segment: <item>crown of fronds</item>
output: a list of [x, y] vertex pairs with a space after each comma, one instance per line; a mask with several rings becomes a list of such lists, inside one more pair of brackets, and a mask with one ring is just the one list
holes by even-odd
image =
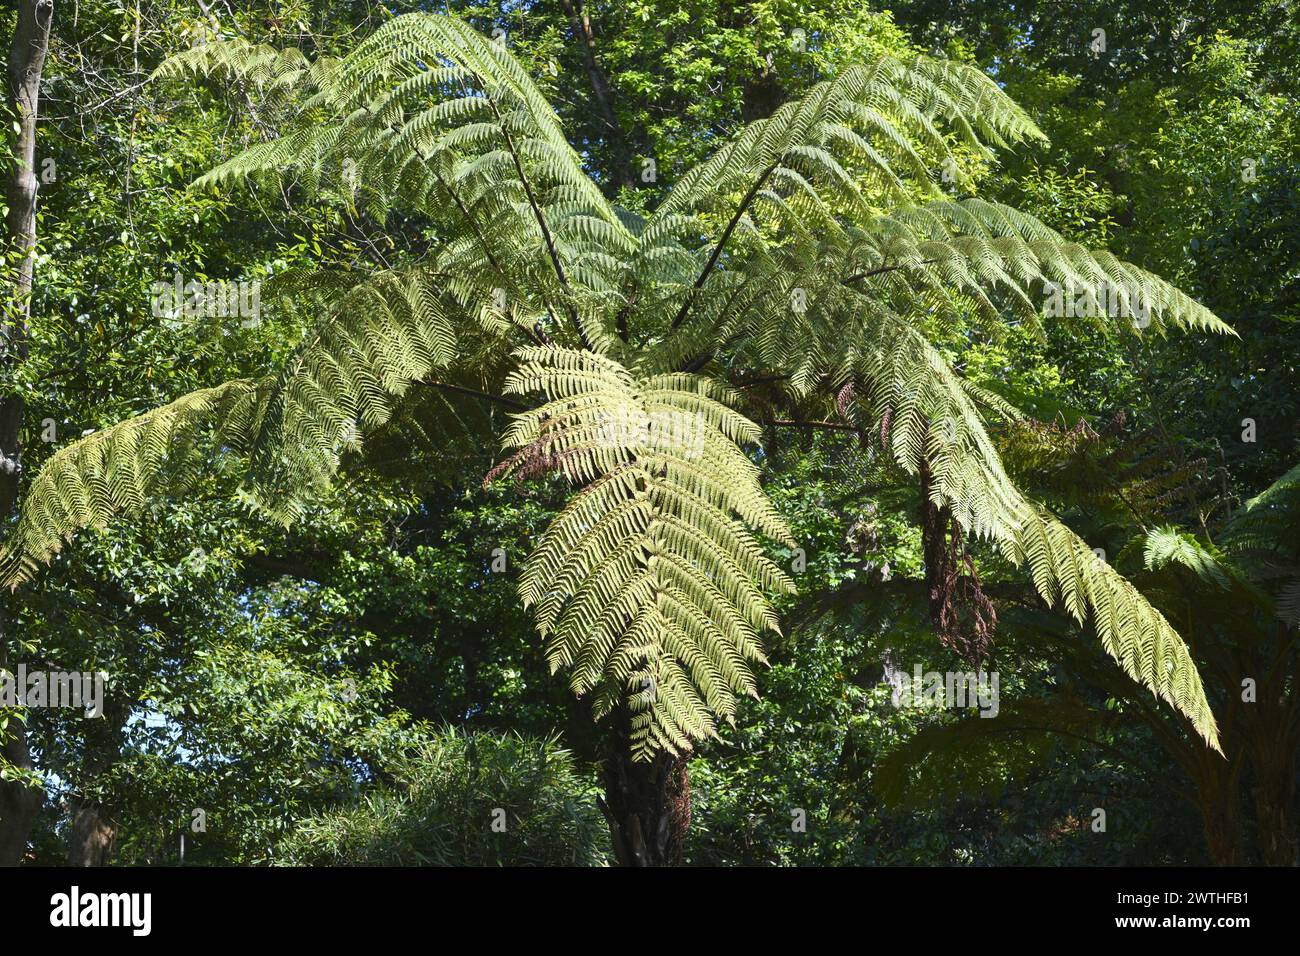
[[[1159, 331], [1179, 327], [1226, 331], [1219, 319], [1168, 284], [1102, 251], [1084, 250], [1022, 212], [978, 200], [938, 198], [941, 169], [964, 157], [1042, 137], [1027, 115], [989, 78], [970, 65], [883, 56], [847, 69], [745, 129], [676, 183], [660, 207], [644, 218], [615, 210], [586, 171], [541, 92], [511, 53], [454, 17], [417, 13], [392, 19], [343, 58], [315, 60], [234, 41], [211, 42], [162, 68], [160, 76], [232, 80], [265, 103], [274, 131], [201, 179], [201, 187], [243, 180], [342, 198], [381, 223], [391, 209], [420, 220], [432, 240], [416, 264], [370, 274], [302, 276], [279, 283], [311, 317], [303, 342], [278, 373], [195, 395], [60, 450], [32, 483], [20, 522], [5, 547], [3, 583], [22, 582], [75, 530], [129, 514], [185, 476], [199, 452], [247, 455], [250, 499], [289, 520], [306, 492], [329, 480], [366, 433], [409, 425], [412, 382], [439, 388], [478, 375], [476, 391], [500, 391], [506, 363], [520, 363], [508, 388], [547, 399], [509, 427], [504, 474], [564, 473], [579, 489], [530, 559], [522, 589], [546, 637], [553, 666], [572, 666], [574, 687], [605, 710], [626, 695], [642, 753], [685, 749], [733, 713], [736, 695], [754, 691], [748, 662], [762, 658], [757, 635], [776, 624], [762, 592], [789, 586], [747, 531], [788, 539], [739, 444], [758, 437], [716, 380], [733, 369], [784, 380], [786, 401], [815, 402], [880, 439], [890, 458], [911, 476], [927, 468], [930, 497], [966, 532], [992, 539], [1015, 562], [1027, 564], [1043, 597], [1093, 624], [1104, 646], [1128, 672], [1185, 714], [1212, 745], [1218, 738], [1195, 668], [1180, 638], [1134, 588], [1007, 478], [980, 410], [1014, 420], [1012, 405], [960, 378], [926, 333], [978, 317], [992, 330], [1014, 315], [1039, 323], [1049, 282], [1094, 300], [1099, 286], [1120, 288]], [[1083, 318], [1138, 327], [1122, 310]]]

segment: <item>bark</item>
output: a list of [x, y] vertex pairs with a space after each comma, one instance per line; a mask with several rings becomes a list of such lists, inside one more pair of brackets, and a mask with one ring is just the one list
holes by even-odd
[[1240, 773], [1242, 764], [1240, 759], [1230, 761], [1220, 758], [1212, 760], [1203, 759], [1198, 772], [1194, 777], [1197, 803], [1201, 813], [1203, 832], [1211, 862], [1218, 866], [1232, 866], [1241, 864], [1241, 832], [1239, 812]]
[[[35, 171], [36, 127], [39, 115], [39, 88], [48, 45], [54, 0], [20, 0], [17, 22], [9, 56], [7, 76], [7, 101], [18, 122], [12, 166], [7, 175], [6, 261], [16, 261], [16, 265], [6, 278], [13, 283], [11, 303], [7, 303], [2, 332], [3, 363], [11, 369], [27, 356], [26, 327], [30, 312], [30, 297], [34, 259], [32, 253], [35, 241], [35, 216], [38, 182]], [[0, 499], [0, 503], [12, 507], [13, 501]]]
[[652, 761], [633, 761], [629, 747], [627, 715], [620, 710], [616, 730], [601, 767], [605, 796], [599, 803], [609, 826], [615, 859], [620, 866], [633, 867], [675, 866], [680, 864], [691, 817], [691, 799], [686, 756], [677, 757], [659, 752]]
[[[26, 854], [28, 838], [43, 799], [42, 792], [16, 781], [0, 782], [0, 866], [17, 866]], [[0, 756], [5, 762], [23, 770], [33, 770], [33, 763], [29, 750], [26, 728], [16, 714], [10, 714], [9, 726], [0, 733]], [[0, 668], [7, 667], [7, 657], [0, 648]]]
[[590, 18], [581, 0], [561, 0], [561, 4], [569, 17], [575, 38], [579, 43], [598, 112], [607, 127], [612, 156], [614, 181], [620, 186], [635, 188], [636, 182], [628, 140], [615, 110], [612, 86], [597, 54], [595, 37]]
[[[110, 861], [118, 829], [117, 814], [112, 806], [83, 791], [68, 798], [70, 817], [66, 865], [85, 867], [106, 866]], [[83, 787], [92, 788], [121, 760], [126, 722], [131, 710], [131, 705], [118, 696], [105, 701], [103, 716], [96, 718], [86, 718], [82, 767]]]
[[[8, 209], [3, 247], [4, 313], [0, 321], [0, 370], [6, 378], [27, 358], [27, 335], [34, 264], [35, 218], [38, 183], [35, 170], [36, 127], [39, 115], [39, 93], [53, 13], [53, 0], [19, 0], [15, 30], [10, 50], [6, 82], [7, 103], [18, 123], [11, 166], [6, 175], [5, 192]], [[12, 782], [0, 782], [0, 865], [15, 865], [20, 861], [42, 796], [29, 788]], [[25, 408], [21, 396], [7, 395], [0, 399], [0, 524], [9, 518], [17, 501], [21, 469], [20, 436]], [[32, 765], [24, 725], [12, 719], [2, 745], [5, 758], [17, 766], [28, 768]], [[0, 606], [0, 659], [6, 646], [4, 608]]]
[[[1255, 731], [1252, 735], [1253, 798], [1256, 822], [1259, 863], [1272, 866], [1296, 866], [1300, 856], [1300, 840], [1293, 815], [1295, 799], [1297, 737], [1295, 731], [1296, 723], [1292, 711], [1295, 705], [1287, 697], [1287, 683], [1278, 675], [1270, 674], [1260, 681], [1255, 709]], [[1283, 632], [1282, 641], [1289, 636]]]
[[1292, 788], [1262, 785], [1256, 790], [1255, 799], [1260, 859], [1265, 866], [1294, 866], [1298, 865], [1297, 835], [1291, 820], [1290, 801], [1284, 796], [1278, 796], [1278, 791]]
[[74, 801], [70, 823], [67, 865], [77, 867], [100, 867], [109, 865], [118, 825], [104, 806], [97, 803]]

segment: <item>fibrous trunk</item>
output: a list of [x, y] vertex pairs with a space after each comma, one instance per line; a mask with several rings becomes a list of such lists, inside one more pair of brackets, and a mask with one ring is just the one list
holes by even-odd
[[609, 825], [615, 859], [619, 865], [639, 867], [680, 865], [691, 816], [691, 802], [687, 756], [659, 752], [650, 760], [632, 760], [626, 715], [620, 712], [617, 728], [603, 762], [602, 769], [605, 797], [599, 802]]

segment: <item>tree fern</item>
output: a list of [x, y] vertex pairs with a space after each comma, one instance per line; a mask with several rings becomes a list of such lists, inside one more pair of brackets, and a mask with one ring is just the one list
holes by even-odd
[[[272, 303], [306, 311], [308, 332], [287, 363], [264, 379], [200, 393], [59, 451], [34, 481], [27, 508], [5, 548], [4, 582], [25, 581], [74, 530], [128, 514], [187, 474], [200, 455], [246, 459], [249, 500], [287, 520], [369, 435], [387, 444], [443, 432], [418, 415], [450, 413], [461, 424], [464, 401], [487, 402], [517, 412], [503, 439], [511, 453], [492, 476], [562, 473], [577, 489], [528, 562], [520, 593], [536, 614], [553, 666], [571, 668], [571, 685], [604, 712], [625, 699], [640, 755], [685, 750], [734, 714], [737, 695], [756, 691], [749, 664], [762, 658], [760, 636], [777, 625], [765, 593], [790, 586], [753, 536], [790, 541], [743, 449], [759, 432], [741, 412], [745, 398], [719, 383], [739, 370], [785, 383], [772, 402], [818, 407], [876, 441], [902, 473], [921, 479], [962, 532], [986, 538], [1030, 573], [1043, 598], [1092, 623], [1105, 649], [1134, 677], [1187, 716], [1212, 746], [1216, 727], [1188, 650], [1158, 611], [1046, 510], [1023, 496], [1004, 472], [984, 417], [1017, 418], [1012, 405], [960, 378], [928, 336], [977, 314], [990, 329], [1012, 320], [1040, 323], [1049, 285], [1119, 286], [1149, 309], [1149, 329], [1227, 330], [1212, 314], [1164, 282], [1108, 254], [1075, 245], [1024, 213], [982, 201], [942, 198], [940, 172], [965, 156], [1039, 140], [1042, 134], [994, 82], [969, 65], [880, 57], [847, 69], [743, 130], [675, 184], [660, 207], [643, 217], [615, 209], [586, 171], [538, 88], [507, 50], [453, 17], [416, 13], [391, 20], [340, 60], [316, 60], [237, 43], [209, 44], [163, 67], [160, 78], [238, 79], [250, 96], [265, 95], [278, 135], [250, 146], [200, 180], [199, 188], [263, 181], [296, 195], [329, 194], [381, 223], [394, 209], [420, 223], [426, 238], [409, 263], [371, 273], [282, 277]], [[428, 388], [457, 398], [429, 402]], [[1140, 332], [1123, 313], [1116, 324]]]

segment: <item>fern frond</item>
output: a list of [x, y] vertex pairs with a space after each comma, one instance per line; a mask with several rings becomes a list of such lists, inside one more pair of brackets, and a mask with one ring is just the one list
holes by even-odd
[[733, 718], [737, 694], [757, 694], [749, 662], [763, 660], [760, 635], [778, 625], [763, 592], [793, 589], [790, 580], [763, 552], [749, 530], [789, 543], [789, 532], [758, 485], [757, 469], [737, 444], [757, 439], [758, 428], [721, 402], [727, 393], [709, 380], [678, 374], [639, 379], [615, 361], [587, 352], [535, 347], [524, 351], [506, 389], [516, 394], [542, 393], [549, 400], [537, 409], [517, 415], [503, 442], [515, 451], [488, 478], [561, 472], [579, 489], [531, 553], [519, 587], [524, 604], [533, 608], [552, 669], [572, 667], [571, 687], [579, 696], [594, 692], [598, 715], [623, 695], [631, 714], [634, 751], [643, 759], [660, 749], [680, 753], [714, 732], [715, 720]]
[[1266, 552], [1300, 558], [1300, 489], [1300, 463], [1289, 470], [1232, 516], [1221, 537], [1222, 548], [1229, 553]]
[[[437, 266], [454, 275], [475, 276], [514, 295], [528, 295], [536, 312], [604, 314], [592, 305], [614, 294], [624, 254], [634, 246], [632, 238], [565, 138], [555, 113], [521, 65], [503, 47], [455, 17], [412, 13], [389, 21], [342, 59], [283, 73], [283, 83], [297, 83], [298, 106], [275, 139], [253, 145], [199, 179], [196, 187], [221, 186], [240, 180], [264, 181], [278, 189], [299, 185], [311, 191], [337, 188], [382, 223], [391, 207], [428, 216], [440, 223], [443, 242]], [[164, 72], [227, 69], [254, 76], [271, 69], [271, 52], [237, 45], [197, 49], [174, 59]], [[602, 339], [605, 330], [597, 328], [586, 340]]]
[[924, 461], [930, 472], [933, 502], [950, 510], [962, 527], [978, 537], [990, 538], [1013, 564], [1026, 566], [1039, 593], [1049, 605], [1063, 607], [1079, 624], [1090, 621], [1107, 653], [1130, 675], [1185, 715], [1212, 747], [1218, 747], [1217, 728], [1195, 665], [1185, 644], [1163, 616], [1137, 589], [1041, 505], [1026, 499], [1007, 477], [979, 414], [952, 371], [923, 337], [902, 325], [895, 325], [888, 336], [879, 336], [874, 349], [860, 351], [855, 362], [861, 382], [856, 400], [874, 421], [888, 421], [886, 448], [908, 474], [918, 474]]
[[245, 85], [250, 95], [256, 95], [261, 102], [273, 107], [293, 102], [309, 80], [313, 66], [297, 48], [278, 49], [265, 44], [254, 44], [242, 38], [208, 40], [168, 58], [150, 76], [151, 81], [171, 79], [214, 79], [237, 82]]
[[[248, 458], [245, 482], [249, 502], [286, 523], [300, 515], [304, 502], [331, 482], [343, 452], [361, 448], [363, 436], [386, 422], [411, 384], [450, 364], [458, 345], [447, 312], [460, 306], [441, 288], [439, 274], [415, 268], [323, 280], [307, 301], [320, 307], [314, 325], [277, 374], [260, 379], [239, 380], [197, 392], [68, 445], [49, 458], [28, 489], [17, 528], [5, 543], [0, 583], [12, 587], [26, 580], [78, 530], [137, 514], [149, 500], [183, 493], [197, 475], [231, 452]], [[300, 279], [286, 279], [276, 292], [282, 298]]]
[[901, 208], [864, 226], [853, 238], [844, 274], [864, 277], [880, 289], [903, 283], [913, 292], [943, 288], [970, 296], [975, 304], [996, 315], [1003, 304], [1031, 322], [1038, 322], [1045, 309], [1058, 309], [1057, 316], [1094, 319], [1100, 324], [1110, 321], [1126, 329], [1175, 327], [1235, 335], [1234, 331], [1209, 310], [1163, 280], [1102, 250], [1091, 250], [1071, 242], [1030, 215], [1010, 207], [973, 198], [959, 201], [937, 200]]
[[360, 448], [363, 436], [386, 422], [411, 384], [450, 364], [457, 352], [457, 335], [449, 313], [463, 308], [444, 288], [452, 283], [442, 274], [419, 268], [359, 275], [333, 289], [326, 283], [306, 304], [320, 306], [319, 317], [268, 387], [263, 408], [248, 444], [252, 493], [257, 505], [286, 523], [298, 517], [305, 497], [324, 488], [333, 478], [344, 450]]
[[213, 467], [213, 459], [225, 451], [246, 448], [267, 383], [255, 380], [238, 380], [192, 393], [162, 407], [77, 440], [52, 454], [28, 488], [18, 522], [0, 550], [0, 587], [13, 588], [30, 579], [40, 566], [49, 562], [75, 533], [86, 528], [102, 528], [114, 519], [137, 516], [164, 491], [182, 494]]

